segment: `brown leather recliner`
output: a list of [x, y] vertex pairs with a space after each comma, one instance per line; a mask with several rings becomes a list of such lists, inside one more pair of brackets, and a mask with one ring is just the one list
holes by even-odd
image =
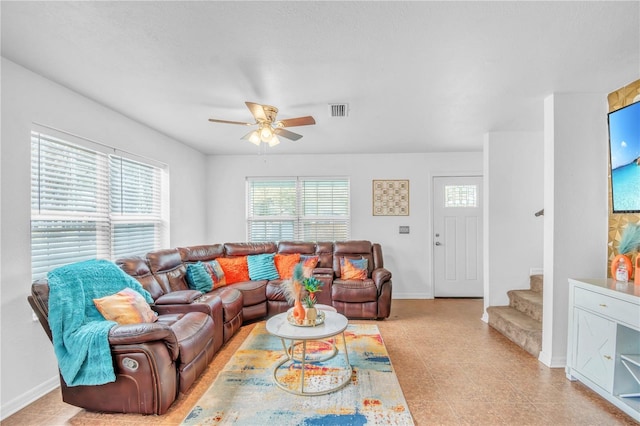
[[[332, 296], [333, 306], [341, 313], [351, 319], [366, 318], [375, 318], [380, 319], [389, 317], [392, 295], [392, 289], [391, 272], [384, 268], [381, 245], [367, 241], [334, 242], [333, 259], [333, 271], [335, 275], [332, 286]], [[341, 266], [340, 262], [342, 257], [351, 258], [362, 258], [367, 259], [368, 268], [367, 278], [363, 280], [343, 279], [341, 275]]]
[[129, 275], [136, 279], [151, 295], [155, 304], [154, 309], [160, 314], [174, 314], [192, 312], [202, 312], [212, 317], [215, 327], [214, 351], [216, 352], [223, 346], [223, 312], [220, 297], [203, 298], [200, 292], [189, 289], [184, 281], [183, 275], [186, 269], [182, 263], [177, 249], [169, 249], [151, 253], [156, 274], [150, 268], [148, 259], [138, 256], [133, 256], [116, 260], [116, 264]]
[[[164, 414], [176, 398], [179, 392], [187, 390], [202, 373], [214, 356], [214, 323], [210, 316], [200, 312], [184, 314], [159, 315], [157, 322], [115, 326], [110, 330], [109, 339], [116, 377], [115, 382], [92, 386], [68, 386], [60, 374], [62, 398], [64, 402], [92, 411], [149, 414]], [[45, 279], [33, 283], [28, 300], [48, 337], [52, 341], [52, 334], [48, 320], [49, 285]]]

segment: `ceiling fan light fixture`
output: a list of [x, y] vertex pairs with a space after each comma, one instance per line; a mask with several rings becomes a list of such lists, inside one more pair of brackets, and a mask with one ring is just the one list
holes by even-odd
[[255, 120], [254, 123], [225, 120], [209, 118], [210, 122], [243, 125], [247, 126], [258, 125], [257, 129], [246, 134], [242, 139], [247, 140], [260, 147], [263, 142], [271, 147], [278, 145], [281, 142], [278, 136], [283, 137], [289, 140], [296, 141], [303, 137], [300, 135], [284, 128], [291, 127], [312, 125], [316, 124], [315, 119], [311, 116], [304, 116], [276, 121], [278, 109], [269, 105], [263, 105], [251, 102], [245, 102]]
[[250, 142], [257, 146], [259, 146], [261, 142], [261, 139], [259, 134], [257, 130], [254, 130], [250, 135], [248, 139]]
[[273, 135], [271, 139], [268, 142], [269, 147], [273, 147], [279, 144], [280, 142], [279, 138], [275, 135]]
[[273, 131], [269, 125], [264, 125], [260, 130], [260, 136], [261, 140], [265, 142], [269, 142], [273, 137], [274, 136]]

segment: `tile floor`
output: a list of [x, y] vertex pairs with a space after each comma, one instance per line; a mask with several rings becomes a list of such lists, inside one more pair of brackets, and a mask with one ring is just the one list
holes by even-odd
[[[549, 369], [480, 320], [483, 304], [480, 299], [438, 299], [434, 300], [394, 300], [390, 319], [377, 321], [416, 425], [637, 425], [634, 420], [578, 382], [570, 382], [565, 377], [563, 369]], [[2, 422], [3, 426], [47, 425], [178, 425], [215, 378], [216, 372], [220, 370], [248, 334], [252, 326], [244, 326], [217, 355], [205, 374], [186, 395], [181, 395], [164, 416], [150, 416], [91, 413], [61, 402], [59, 391], [53, 391]]]

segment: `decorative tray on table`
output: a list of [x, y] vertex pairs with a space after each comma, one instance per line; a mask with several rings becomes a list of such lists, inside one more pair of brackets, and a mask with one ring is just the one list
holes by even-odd
[[292, 325], [300, 327], [313, 327], [324, 323], [325, 319], [325, 314], [322, 310], [317, 310], [317, 316], [315, 321], [311, 322], [305, 319], [301, 324], [293, 316], [293, 308], [290, 308], [287, 312], [287, 321]]

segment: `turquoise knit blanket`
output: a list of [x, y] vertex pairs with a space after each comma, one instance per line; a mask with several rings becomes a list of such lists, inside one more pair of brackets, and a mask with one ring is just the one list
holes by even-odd
[[105, 260], [91, 260], [63, 266], [48, 273], [49, 289], [49, 325], [51, 330], [54, 349], [62, 376], [68, 386], [89, 385], [98, 385], [116, 381], [115, 372], [108, 337], [110, 329], [118, 323], [105, 320], [93, 303], [93, 299], [115, 294], [126, 286], [142, 294], [149, 303], [154, 302], [149, 293], [132, 277], [128, 275], [112, 262]]

